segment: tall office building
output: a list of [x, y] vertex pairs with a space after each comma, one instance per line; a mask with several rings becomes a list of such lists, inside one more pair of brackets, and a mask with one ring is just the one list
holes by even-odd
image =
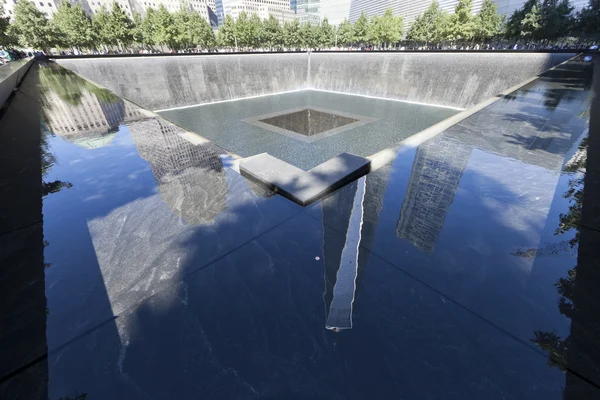
[[224, 9], [223, 4], [223, 0], [215, 0], [215, 11], [217, 19], [218, 26], [221, 26], [225, 17]]
[[296, 16], [301, 24], [308, 23], [315, 25], [319, 24], [322, 18], [321, 13], [321, 6], [322, 0], [297, 0], [296, 12]]
[[295, 14], [291, 7], [289, 0], [221, 0], [223, 5], [223, 15], [229, 15], [236, 20], [241, 12], [245, 12], [250, 15], [252, 14], [256, 14], [262, 19], [267, 19], [271, 14], [282, 24], [285, 22], [291, 21], [295, 18]]
[[335, 25], [339, 25], [344, 19], [348, 19], [349, 17], [351, 5], [352, 0], [321, 0], [321, 19], [327, 18], [330, 24]]
[[[48, 17], [51, 17], [56, 10], [60, 1], [58, 0], [46, 0], [42, 1], [36, 0], [38, 1], [32, 1], [33, 4]], [[14, 16], [14, 9], [16, 5], [18, 0], [4, 0], [3, 3], [4, 16], [10, 17], [12, 19]]]

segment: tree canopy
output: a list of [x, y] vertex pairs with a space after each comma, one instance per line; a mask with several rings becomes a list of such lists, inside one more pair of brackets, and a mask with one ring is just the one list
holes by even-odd
[[14, 20], [12, 28], [19, 42], [22, 46], [40, 49], [48, 49], [56, 43], [56, 33], [43, 12], [37, 9], [34, 4], [27, 0], [19, 0], [16, 5], [14, 11]]
[[0, 3], [0, 46], [10, 46], [18, 43], [13, 33], [13, 30], [11, 29], [10, 20], [8, 16], [4, 17], [4, 12], [3, 5], [4, 4]]
[[407, 34], [407, 38], [411, 40], [420, 41], [428, 43], [439, 43], [445, 39], [446, 25], [448, 18], [448, 13], [441, 9], [437, 0], [433, 0], [431, 4], [427, 10], [416, 18]]
[[503, 19], [497, 10], [497, 5], [491, 0], [484, 0], [479, 14], [475, 18], [474, 38], [479, 41], [483, 42], [491, 39], [499, 35], [502, 31]]
[[[12, 22], [6, 17], [0, 17], [0, 44], [5, 46], [17, 43], [25, 47], [40, 49], [60, 48], [85, 49], [126, 50], [132, 47], [159, 50], [169, 49], [177, 51], [199, 47], [211, 49], [217, 46], [244, 49], [297, 49], [301, 48], [314, 49], [363, 45], [369, 44], [381, 48], [393, 46], [403, 39], [405, 21], [390, 8], [380, 15], [367, 16], [364, 11], [354, 23], [345, 19], [336, 28], [325, 18], [318, 24], [302, 23], [297, 19], [281, 24], [275, 15], [263, 20], [255, 14], [240, 13], [236, 19], [227, 14], [216, 33], [206, 19], [189, 5], [182, 2], [178, 11], [171, 12], [162, 4], [157, 8], [149, 8], [143, 13], [134, 13], [133, 17], [115, 1], [107, 8], [102, 6], [92, 17], [88, 16], [80, 3], [62, 0], [51, 20], [28, 0], [19, 0], [15, 8], [15, 14]], [[459, 0], [452, 15], [441, 8], [437, 0], [433, 0], [427, 9], [414, 20], [406, 34], [406, 39], [431, 44], [446, 42], [484, 42], [505, 37], [513, 40], [556, 42], [578, 35], [582, 38], [600, 39], [600, 0], [592, 0], [576, 15], [570, 0], [528, 0], [505, 21], [494, 0], [484, 0], [478, 14], [472, 13], [473, 0]]]
[[457, 40], [470, 40], [474, 37], [476, 30], [476, 20], [472, 13], [472, 0], [459, 0], [459, 1], [455, 8], [455, 12], [447, 18], [445, 29], [445, 38], [452, 41]]
[[217, 41], [220, 46], [225, 47], [237, 47], [236, 28], [236, 24], [234, 20], [230, 15], [226, 15], [224, 19], [223, 25], [219, 28], [218, 32]]
[[369, 36], [369, 22], [367, 17], [365, 13], [363, 12], [354, 24], [353, 31], [353, 38], [356, 43], [363, 44], [368, 42]]
[[72, 48], [92, 48], [96, 40], [96, 36], [92, 24], [91, 18], [85, 12], [80, 2], [73, 4], [67, 0], [62, 0], [53, 16], [52, 23], [60, 37], [60, 40], [64, 46]]
[[600, 0], [589, 0], [587, 7], [585, 7], [578, 13], [577, 17], [578, 23], [577, 21], [578, 28], [581, 34], [590, 38], [595, 39], [600, 38]]
[[354, 41], [354, 33], [352, 24], [345, 18], [340, 24], [337, 29], [337, 46], [347, 46], [351, 45]]

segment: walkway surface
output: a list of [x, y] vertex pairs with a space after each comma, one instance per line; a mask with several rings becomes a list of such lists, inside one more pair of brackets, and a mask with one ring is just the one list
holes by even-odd
[[305, 208], [250, 182], [230, 168], [232, 159], [208, 142], [190, 140], [186, 131], [68, 73], [48, 66], [34, 66], [0, 119], [0, 327], [0, 398], [99, 399], [385, 399], [600, 399], [600, 247], [600, 156], [600, 97], [600, 68], [581, 58], [563, 65], [415, 148], [400, 148], [394, 161]]

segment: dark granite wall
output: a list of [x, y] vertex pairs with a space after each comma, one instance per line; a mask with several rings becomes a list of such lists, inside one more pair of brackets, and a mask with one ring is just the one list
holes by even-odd
[[303, 53], [289, 54], [235, 55], [166, 57], [65, 59], [59, 59], [57, 62], [90, 80], [150, 110], [154, 110], [254, 96], [300, 89], [306, 84], [307, 68], [307, 55]]
[[382, 97], [464, 108], [468, 108], [552, 67], [574, 56], [576, 54], [520, 53], [367, 53], [328, 54], [311, 53], [309, 86], [316, 89]]
[[309, 88], [397, 99], [463, 108], [467, 108], [574, 56], [574, 54], [512, 53], [310, 53], [288, 54], [234, 54], [230, 55], [170, 57], [59, 59], [58, 63], [144, 107], [154, 110]]

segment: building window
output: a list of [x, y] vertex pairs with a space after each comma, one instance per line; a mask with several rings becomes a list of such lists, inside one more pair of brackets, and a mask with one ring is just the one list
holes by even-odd
[[40, 6], [44, 6], [44, 3], [43, 2], [39, 2]]
[[48, 3], [48, 6], [51, 7], [52, 7], [52, 3]]

